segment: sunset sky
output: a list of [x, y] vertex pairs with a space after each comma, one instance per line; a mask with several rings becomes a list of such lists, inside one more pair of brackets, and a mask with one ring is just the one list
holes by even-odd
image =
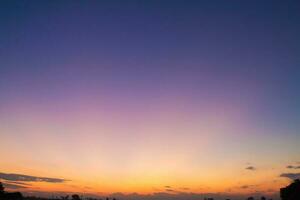
[[175, 0], [149, 1], [138, 0], [134, 1], [24, 1], [2, 0], [0, 4], [0, 179], [8, 190], [17, 190], [36, 195], [74, 192], [98, 195], [107, 195], [115, 193], [119, 195], [171, 195], [180, 199], [181, 195], [222, 194], [235, 195], [261, 193], [273, 195], [278, 193], [279, 188], [286, 185], [294, 178], [300, 177], [300, 1], [179, 1]]

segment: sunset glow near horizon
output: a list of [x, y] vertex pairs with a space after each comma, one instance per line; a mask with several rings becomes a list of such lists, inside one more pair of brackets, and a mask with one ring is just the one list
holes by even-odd
[[[266, 1], [222, 2], [196, 1], [42, 1], [1, 1], [0, 9], [0, 179], [8, 190], [24, 191], [30, 194], [73, 192], [103, 195], [118, 193], [129, 194], [133, 193], [144, 194], [167, 193], [178, 195], [183, 193], [246, 194], [259, 193], [274, 194], [294, 177], [300, 177], [300, 91], [300, 43], [299, 2]], [[60, 180], [26, 179], [22, 176], [56, 178]]]

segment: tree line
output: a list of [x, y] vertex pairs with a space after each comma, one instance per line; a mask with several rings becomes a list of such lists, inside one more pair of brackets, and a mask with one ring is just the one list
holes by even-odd
[[[2, 183], [0, 181], [0, 200], [82, 200], [82, 198], [77, 194], [62, 196], [59, 198], [52, 198], [31, 197], [25, 197], [19, 192], [6, 192], [4, 187]], [[300, 200], [300, 180], [298, 179], [294, 181], [289, 185], [285, 187], [280, 189], [280, 196], [281, 200]], [[102, 199], [90, 198], [86, 198], [86, 200], [100, 200]], [[254, 197], [250, 197], [245, 200], [255, 200]], [[215, 200], [212, 198], [204, 198], [204, 200]], [[268, 200], [264, 197], [261, 197], [260, 200]], [[106, 200], [111, 200], [108, 198], [106, 198]], [[112, 200], [117, 200], [114, 198], [112, 198]], [[227, 199], [225, 200], [229, 200], [231, 199]]]

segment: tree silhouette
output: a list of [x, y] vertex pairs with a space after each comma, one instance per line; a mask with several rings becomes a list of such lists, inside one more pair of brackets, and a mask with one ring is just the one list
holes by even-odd
[[1, 181], [0, 183], [0, 194], [3, 194], [4, 193], [4, 189], [5, 189]]
[[68, 200], [69, 199], [69, 195], [65, 195], [67, 196], [61, 196], [61, 199], [64, 200]]
[[74, 194], [72, 196], [72, 200], [81, 200], [79, 196], [80, 195]]
[[22, 193], [18, 192], [12, 192], [10, 193], [5, 193], [4, 196], [4, 200], [22, 200], [23, 198], [23, 197]]
[[298, 179], [296, 180], [288, 186], [284, 188], [281, 188], [280, 191], [280, 196], [282, 200], [299, 200], [300, 198], [300, 180]]

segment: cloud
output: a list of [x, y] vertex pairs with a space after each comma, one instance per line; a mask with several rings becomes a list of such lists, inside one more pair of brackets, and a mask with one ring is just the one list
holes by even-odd
[[300, 169], [300, 166], [297, 166], [289, 165], [285, 168], [292, 169]]
[[18, 189], [27, 188], [27, 186], [21, 184], [7, 183], [3, 183], [4, 187], [8, 189]]
[[279, 176], [281, 177], [291, 179], [291, 180], [300, 179], [300, 173], [283, 173]]
[[244, 169], [248, 170], [252, 170], [253, 171], [257, 169], [253, 166], [249, 166]]
[[42, 182], [57, 183], [61, 183], [66, 181], [68, 180], [58, 178], [54, 178], [42, 177], [32, 176], [20, 174], [13, 174], [1, 173], [0, 171], [0, 179], [11, 181], [16, 181], [33, 182]]
[[243, 189], [247, 189], [251, 186], [247, 185], [244, 185], [239, 188]]
[[180, 193], [180, 191], [173, 189], [172, 190], [172, 186], [168, 186], [168, 185], [163, 187], [165, 187], [165, 192], [171, 193], [169, 192], [174, 193]]
[[22, 182], [14, 181], [7, 181], [6, 179], [5, 183], [14, 184], [16, 184], [26, 186], [31, 186], [31, 184]]
[[178, 192], [172, 189], [167, 189], [164, 191], [171, 192]]
[[183, 190], [190, 190], [190, 188], [186, 187], [183, 187], [179, 189]]
[[244, 185], [239, 187], [242, 189], [247, 189], [252, 188], [258, 186], [256, 185]]

